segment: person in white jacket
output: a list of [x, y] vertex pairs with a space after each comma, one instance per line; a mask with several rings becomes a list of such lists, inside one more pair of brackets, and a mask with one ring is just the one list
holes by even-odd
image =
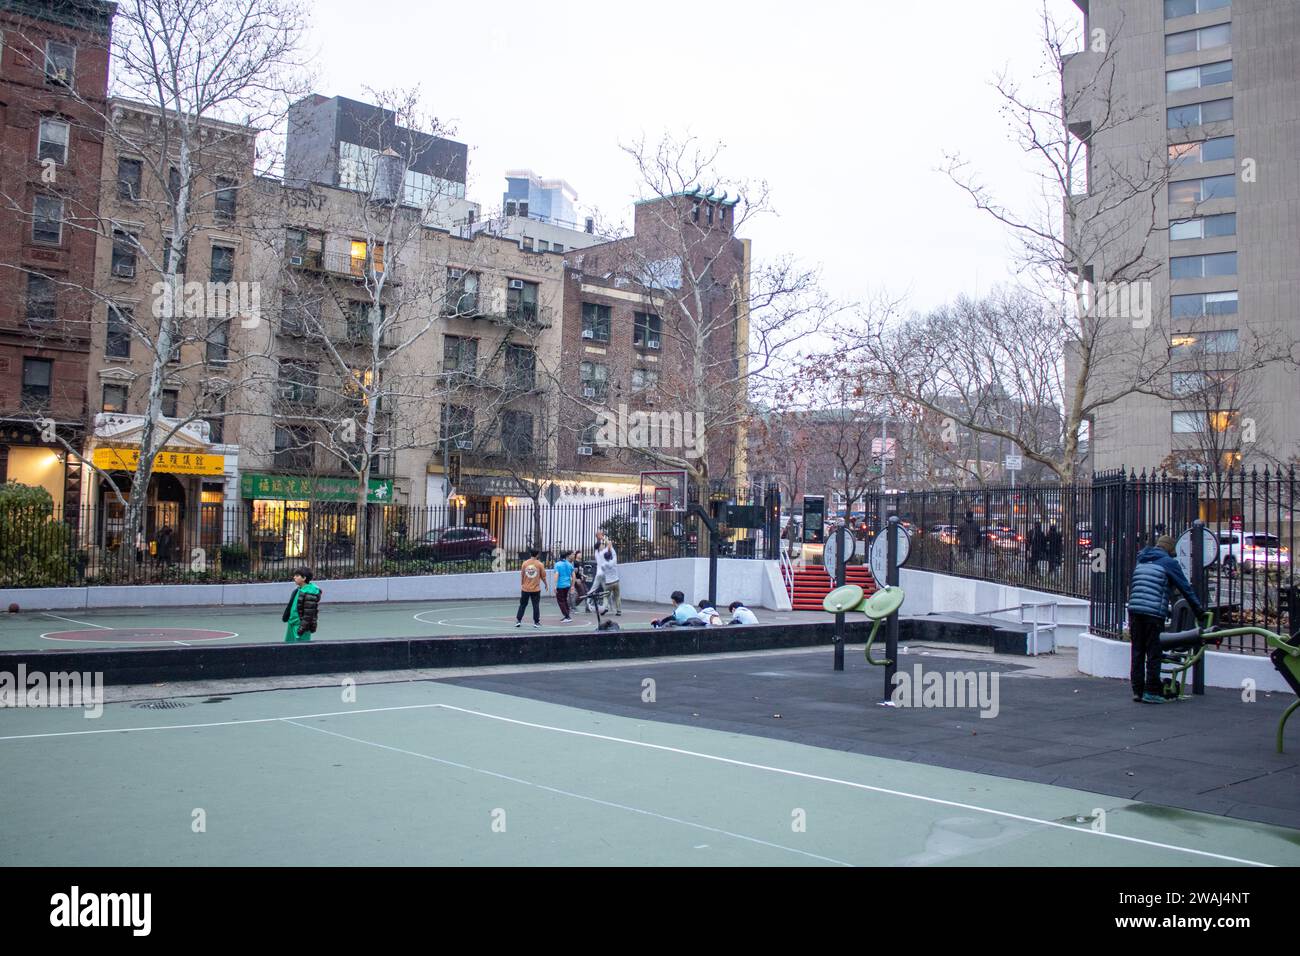
[[613, 606], [616, 616], [621, 616], [621, 598], [619, 584], [619, 574], [616, 549], [607, 534], [601, 532], [598, 536], [595, 558], [597, 566], [596, 582], [605, 589], [609, 596], [607, 604]]

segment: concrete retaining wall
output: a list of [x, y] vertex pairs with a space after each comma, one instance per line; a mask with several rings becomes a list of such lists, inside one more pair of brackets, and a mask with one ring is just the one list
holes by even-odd
[[[1057, 603], [1057, 627], [1055, 633], [1055, 645], [1059, 647], [1076, 647], [1089, 624], [1089, 601], [1026, 588], [946, 575], [941, 573], [901, 568], [900, 584], [907, 593], [903, 613], [909, 615], [955, 612], [977, 613], [1018, 606], [1023, 603]], [[1009, 613], [996, 615], [995, 620], [1019, 621], [1019, 615]], [[1048, 619], [1048, 608], [1039, 608], [1040, 620]], [[1034, 609], [1026, 609], [1026, 620]]]
[[[25, 610], [76, 610], [98, 608], [271, 605], [285, 602], [285, 583], [112, 586], [61, 588], [0, 589], [0, 609], [16, 602]], [[331, 603], [348, 603], [518, 597], [520, 579], [517, 571], [436, 575], [319, 580]], [[708, 560], [699, 557], [620, 565], [621, 592], [624, 599], [668, 604], [670, 592], [681, 589], [692, 602], [708, 596]], [[721, 558], [718, 562], [718, 597], [720, 606], [738, 600], [755, 607], [790, 610], [790, 602], [781, 583], [778, 562]]]
[[[1258, 692], [1282, 692], [1290, 694], [1291, 690], [1266, 656], [1228, 653], [1209, 650], [1206, 654], [1206, 686], [1241, 689], [1245, 678], [1253, 679]], [[1131, 647], [1128, 643], [1086, 633], [1079, 639], [1078, 668], [1083, 673], [1101, 677], [1129, 679]]]

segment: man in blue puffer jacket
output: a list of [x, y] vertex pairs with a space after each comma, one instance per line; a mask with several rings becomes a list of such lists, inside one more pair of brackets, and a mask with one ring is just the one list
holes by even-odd
[[1163, 535], [1157, 539], [1155, 547], [1147, 547], [1138, 553], [1128, 605], [1131, 641], [1131, 680], [1134, 700], [1150, 703], [1165, 703], [1160, 680], [1160, 653], [1159, 636], [1170, 613], [1170, 583], [1176, 586], [1200, 619], [1206, 613], [1174, 555], [1174, 541], [1169, 535]]

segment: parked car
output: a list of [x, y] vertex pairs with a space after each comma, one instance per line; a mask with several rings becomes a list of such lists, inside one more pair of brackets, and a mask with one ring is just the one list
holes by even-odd
[[1090, 549], [1092, 546], [1092, 530], [1090, 525], [1079, 523], [1076, 528], [1077, 542], [1078, 547], [1082, 549]]
[[1250, 531], [1224, 531], [1219, 533], [1219, 559], [1226, 572], [1233, 573], [1239, 565], [1243, 571], [1249, 571], [1261, 566], [1265, 571], [1284, 569], [1290, 565], [1289, 549], [1282, 545], [1279, 536], [1270, 533]]
[[445, 527], [431, 530], [403, 547], [392, 546], [386, 549], [386, 557], [391, 559], [400, 557], [413, 560], [442, 561], [485, 559], [491, 558], [497, 546], [497, 540], [482, 527]]
[[988, 543], [990, 547], [1009, 551], [1023, 548], [1023, 535], [1019, 534], [1009, 527], [997, 527], [987, 530]]
[[958, 528], [954, 525], [941, 524], [933, 526], [930, 533], [942, 544], [950, 545], [954, 545], [958, 543]]

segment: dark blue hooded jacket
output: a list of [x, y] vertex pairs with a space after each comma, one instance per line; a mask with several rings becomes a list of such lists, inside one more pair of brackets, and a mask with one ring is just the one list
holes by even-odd
[[1164, 550], [1156, 547], [1146, 547], [1138, 554], [1133, 576], [1128, 607], [1130, 613], [1144, 614], [1164, 620], [1169, 614], [1170, 584], [1175, 585], [1191, 605], [1198, 617], [1205, 613], [1178, 561]]

